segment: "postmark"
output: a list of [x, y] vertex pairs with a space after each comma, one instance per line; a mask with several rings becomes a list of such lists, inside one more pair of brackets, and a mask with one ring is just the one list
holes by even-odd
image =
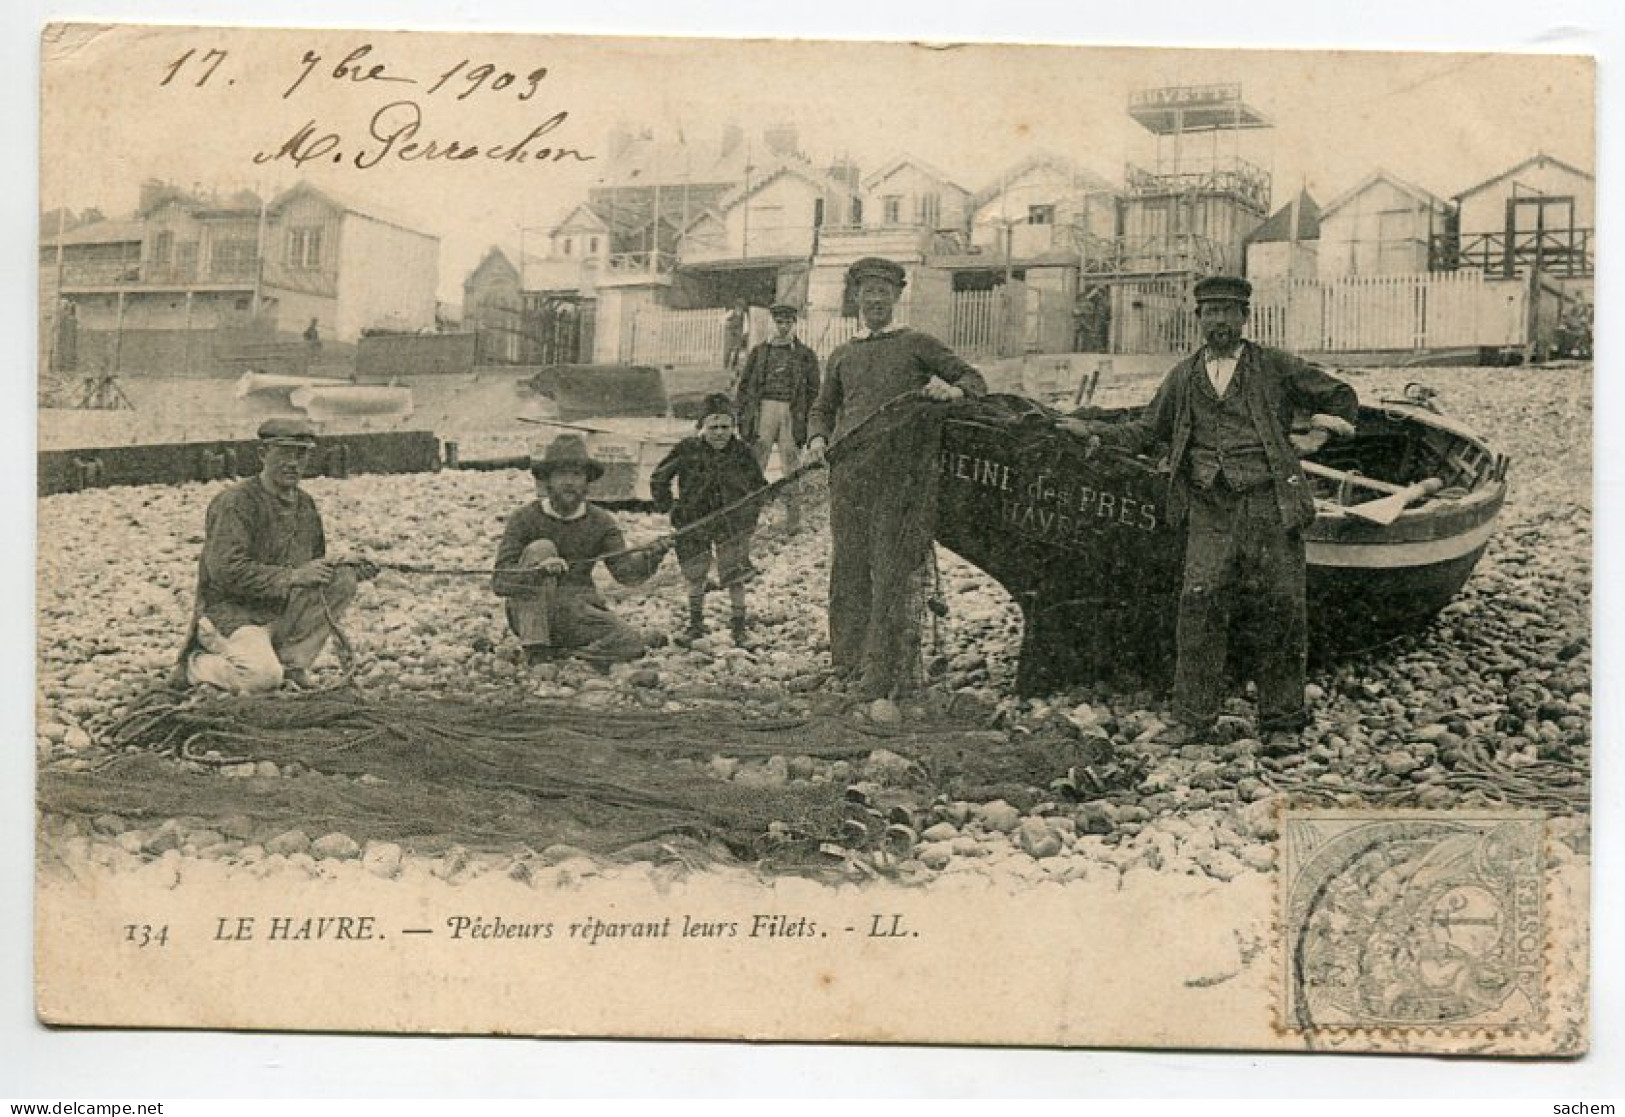
[[1539, 812], [1482, 809], [1443, 811], [1324, 810], [1287, 812], [1281, 826], [1280, 1022], [1284, 1030], [1306, 1034], [1327, 1030], [1529, 1030], [1545, 1024], [1545, 962], [1547, 934], [1542, 867], [1545, 819]]

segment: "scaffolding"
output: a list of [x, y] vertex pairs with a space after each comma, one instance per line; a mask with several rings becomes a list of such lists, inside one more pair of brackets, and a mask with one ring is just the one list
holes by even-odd
[[1127, 164], [1116, 238], [1107, 243], [1090, 242], [1080, 254], [1080, 298], [1108, 300], [1112, 352], [1172, 352], [1187, 348], [1194, 334], [1185, 320], [1190, 317], [1190, 290], [1196, 279], [1216, 273], [1240, 274], [1244, 239], [1267, 218], [1271, 202], [1271, 174], [1242, 155], [1243, 137], [1273, 127], [1269, 118], [1245, 101], [1239, 83], [1144, 88], [1131, 93], [1126, 111], [1153, 137], [1154, 149], [1147, 165]]

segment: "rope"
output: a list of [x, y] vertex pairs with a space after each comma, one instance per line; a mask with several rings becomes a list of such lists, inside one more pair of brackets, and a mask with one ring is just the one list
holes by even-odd
[[[651, 542], [627, 547], [573, 562], [572, 566], [589, 567], [594, 564], [658, 549], [668, 549], [675, 540], [687, 534], [703, 530], [714, 522], [757, 502], [765, 503], [790, 486], [798, 483], [824, 466], [815, 462], [799, 467], [786, 476]], [[403, 574], [431, 576], [435, 575], [488, 577], [501, 573], [517, 573], [525, 568], [452, 567], [396, 562], [374, 562], [380, 569]], [[839, 456], [859, 432], [898, 406], [918, 399], [918, 392], [906, 392], [894, 397], [828, 447], [825, 457], [826, 462]]]

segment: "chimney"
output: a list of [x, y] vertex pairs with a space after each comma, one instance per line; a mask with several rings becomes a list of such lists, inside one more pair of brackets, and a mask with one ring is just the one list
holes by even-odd
[[776, 155], [784, 157], [799, 157], [799, 138], [797, 128], [792, 124], [778, 124], [763, 130], [763, 140], [769, 151]]
[[138, 213], [145, 214], [150, 212], [160, 204], [164, 198], [172, 192], [172, 188], [166, 183], [156, 178], [145, 179], [141, 184], [139, 196]]
[[859, 189], [860, 181], [859, 167], [850, 159], [843, 157], [831, 163], [827, 170], [829, 177], [853, 190]]

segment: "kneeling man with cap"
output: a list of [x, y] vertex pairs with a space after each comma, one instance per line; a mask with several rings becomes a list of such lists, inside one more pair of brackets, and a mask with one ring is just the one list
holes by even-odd
[[492, 591], [505, 599], [508, 624], [524, 648], [528, 663], [535, 664], [568, 654], [602, 665], [639, 659], [649, 647], [644, 636], [611, 612], [593, 584], [593, 571], [600, 558], [617, 582], [631, 586], [647, 580], [658, 567], [669, 545], [665, 540], [631, 553], [612, 514], [586, 500], [588, 485], [603, 475], [603, 466], [592, 460], [580, 435], [562, 434], [531, 465], [539, 497], [509, 517], [496, 557]]
[[332, 624], [354, 598], [358, 581], [376, 576], [378, 567], [364, 559], [343, 563], [328, 559], [323, 524], [313, 499], [299, 487], [307, 460], [317, 441], [313, 425], [303, 419], [270, 419], [260, 426], [261, 473], [216, 495], [208, 507], [193, 624], [172, 681], [181, 684], [211, 684], [234, 693], [261, 693], [278, 689], [285, 682], [307, 685], [309, 672], [332, 632]]
[[[1298, 747], [1297, 734], [1307, 723], [1304, 689], [1306, 642], [1304, 529], [1315, 520], [1315, 505], [1297, 455], [1317, 448], [1332, 434], [1353, 434], [1358, 405], [1353, 388], [1294, 355], [1242, 340], [1250, 309], [1251, 284], [1239, 277], [1211, 276], [1194, 285], [1197, 320], [1205, 345], [1170, 371], [1153, 400], [1136, 421], [1113, 425], [1067, 418], [1059, 425], [1091, 440], [1138, 453], [1156, 446], [1169, 446], [1169, 520], [1185, 531], [1183, 574], [1178, 606], [1173, 710], [1180, 723], [1165, 741], [1180, 746], [1207, 737], [1219, 714], [1224, 693], [1232, 611], [1245, 607], [1253, 624], [1254, 662], [1246, 665], [1257, 685], [1260, 734], [1267, 735], [1265, 752], [1283, 754]], [[1292, 435], [1295, 416], [1310, 416], [1314, 430], [1305, 436]]]

